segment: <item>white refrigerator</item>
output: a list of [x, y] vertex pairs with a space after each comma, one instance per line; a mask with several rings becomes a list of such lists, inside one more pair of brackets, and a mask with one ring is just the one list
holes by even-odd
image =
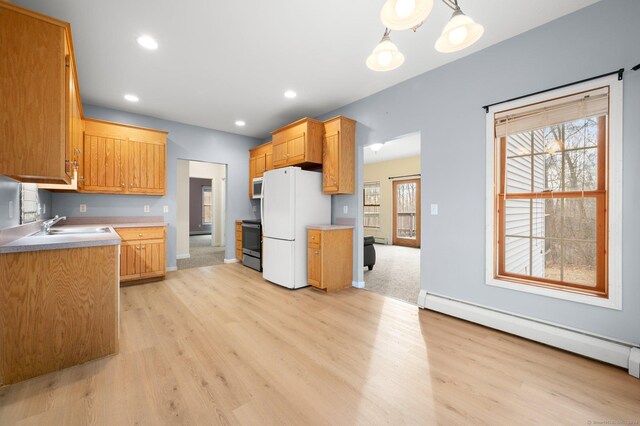
[[331, 196], [322, 193], [322, 173], [305, 171], [297, 167], [288, 167], [271, 170], [264, 173], [261, 203], [261, 214], [263, 234], [262, 258], [263, 262], [263, 277], [267, 280], [285, 287], [293, 289], [307, 286], [307, 226], [331, 223]]

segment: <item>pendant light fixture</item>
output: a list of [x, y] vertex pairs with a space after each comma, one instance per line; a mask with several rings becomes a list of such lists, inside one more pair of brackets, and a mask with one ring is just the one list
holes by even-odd
[[433, 7], [433, 0], [386, 0], [380, 15], [382, 23], [389, 29], [397, 31], [411, 29], [416, 30], [426, 19], [430, 13]]
[[390, 39], [389, 35], [391, 31], [387, 27], [382, 39], [369, 56], [366, 61], [367, 66], [374, 71], [389, 71], [397, 68], [403, 64], [404, 60], [404, 55], [399, 51], [397, 47]]
[[[395, 69], [402, 65], [404, 61], [404, 55], [400, 53], [396, 45], [388, 38], [392, 29], [398, 31], [411, 29], [415, 32], [423, 23], [429, 15], [433, 7], [433, 0], [386, 0], [380, 14], [381, 20], [386, 27], [383, 38], [366, 60], [367, 67], [376, 71], [387, 71]], [[453, 15], [443, 30], [435, 45], [437, 51], [446, 53], [459, 51], [475, 43], [484, 34], [484, 27], [476, 23], [469, 17], [464, 14], [458, 4], [458, 0], [441, 0], [445, 5], [454, 10]]]
[[476, 23], [469, 17], [463, 13], [458, 5], [457, 0], [452, 0], [452, 4], [444, 0], [442, 1], [454, 10], [451, 18], [443, 30], [442, 34], [435, 43], [435, 47], [438, 52], [449, 53], [458, 51], [470, 46], [480, 39], [484, 31], [484, 27]]

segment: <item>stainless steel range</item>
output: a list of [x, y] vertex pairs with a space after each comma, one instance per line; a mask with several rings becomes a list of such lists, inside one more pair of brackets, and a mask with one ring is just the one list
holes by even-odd
[[257, 220], [243, 220], [242, 227], [242, 261], [243, 265], [261, 272], [262, 270], [262, 228], [261, 221]]

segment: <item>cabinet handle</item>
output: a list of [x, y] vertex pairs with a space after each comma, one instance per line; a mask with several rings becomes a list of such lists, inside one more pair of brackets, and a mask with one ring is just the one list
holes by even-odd
[[141, 249], [144, 250], [147, 248], [144, 246], [142, 246]]
[[315, 240], [315, 236], [312, 236], [311, 239], [314, 240]]
[[122, 182], [121, 185], [124, 189], [125, 185], [124, 182], [123, 184]]
[[140, 250], [140, 246], [136, 246], [136, 250]]
[[313, 253], [318, 254], [319, 254], [319, 250], [318, 252], [317, 250]]
[[130, 187], [133, 188], [133, 183], [130, 183]]
[[144, 235], [141, 233], [137, 236], [141, 237]]

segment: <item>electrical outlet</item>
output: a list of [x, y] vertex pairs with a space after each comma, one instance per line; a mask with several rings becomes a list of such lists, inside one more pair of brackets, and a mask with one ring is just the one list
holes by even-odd
[[85, 204], [80, 204], [79, 209], [80, 213], [85, 213], [87, 210], [87, 205]]
[[150, 211], [150, 206], [148, 205], [144, 205], [144, 211], [145, 213], [149, 213]]
[[254, 204], [252, 207], [252, 211], [255, 212], [256, 212], [256, 207]]
[[343, 214], [348, 214], [348, 205], [344, 205], [343, 208]]
[[164, 213], [168, 213], [169, 211], [169, 207], [168, 205], [164, 205], [163, 207], [163, 211]]
[[14, 213], [14, 203], [13, 201], [9, 201], [8, 205], [9, 211], [8, 213], [9, 219], [13, 219]]
[[438, 215], [438, 204], [432, 204], [430, 205], [431, 215], [434, 215], [432, 216]]

